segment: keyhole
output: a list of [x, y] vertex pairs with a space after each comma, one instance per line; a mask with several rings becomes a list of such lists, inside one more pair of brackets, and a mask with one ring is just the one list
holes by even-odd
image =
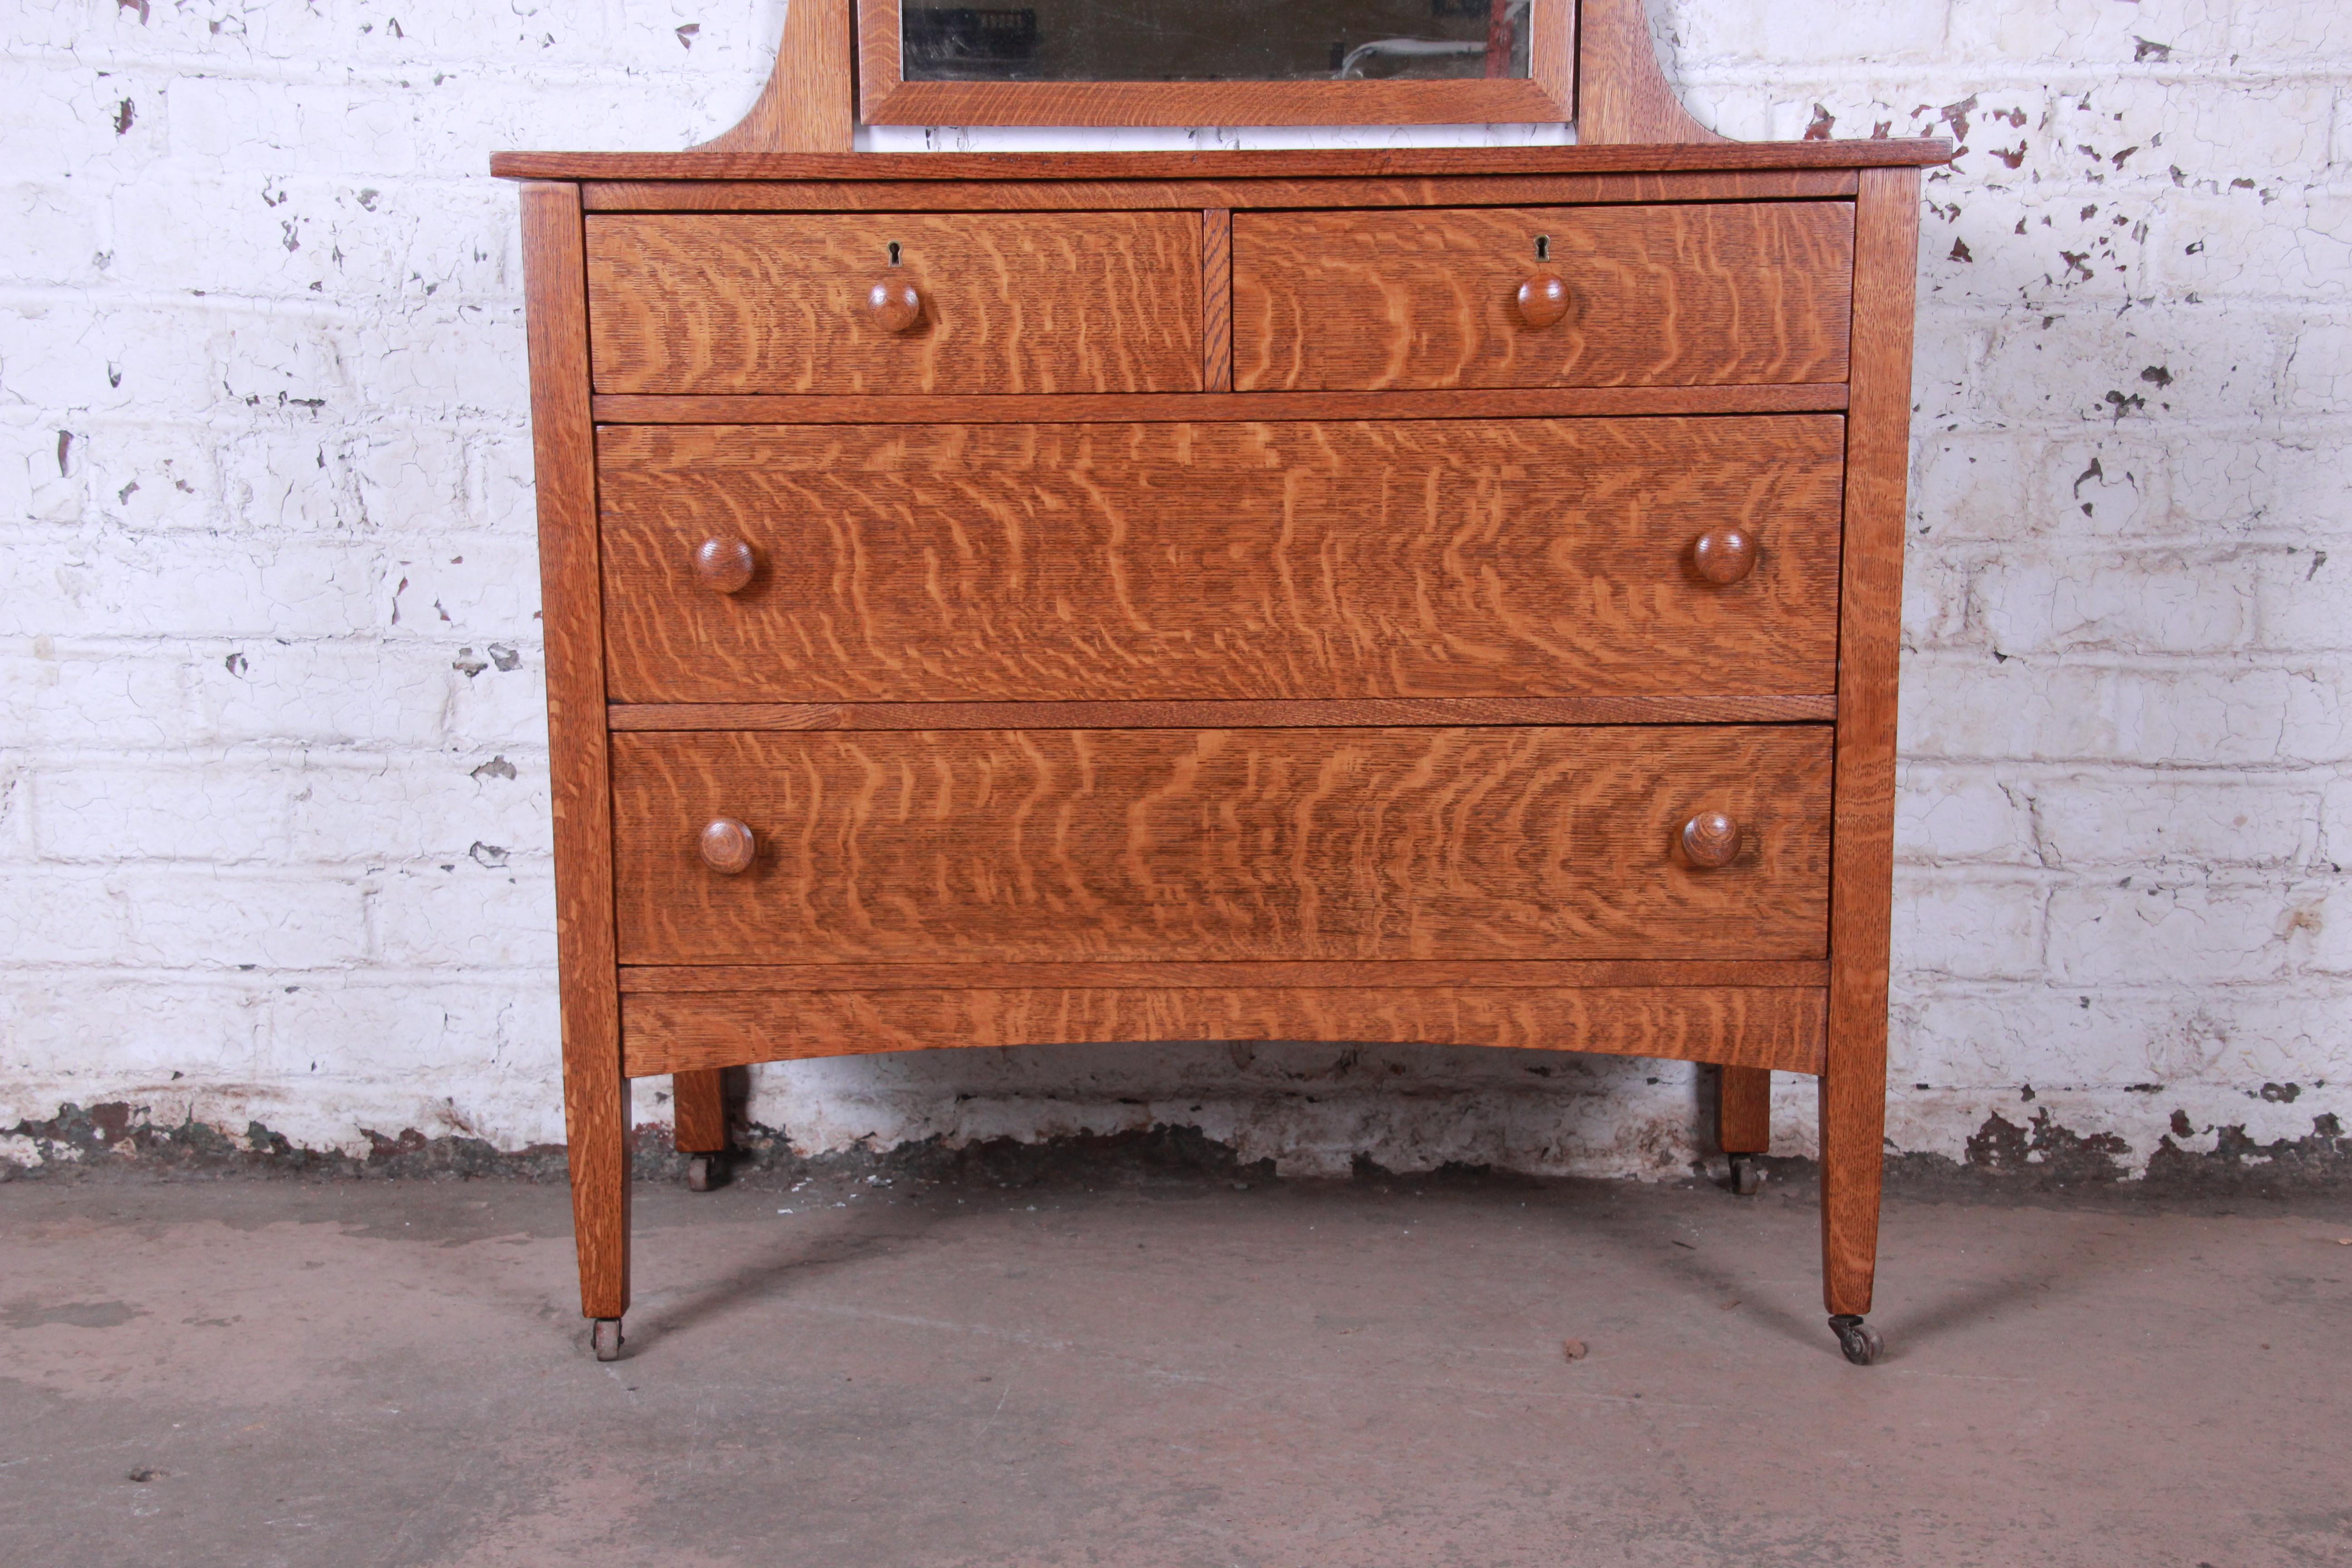
[[1536, 238], [1535, 243], [1537, 258], [1540, 261], [1549, 261], [1549, 236], [1538, 235]]
[[901, 265], [901, 248], [900, 242], [889, 242], [887, 248], [889, 264], [894, 267]]

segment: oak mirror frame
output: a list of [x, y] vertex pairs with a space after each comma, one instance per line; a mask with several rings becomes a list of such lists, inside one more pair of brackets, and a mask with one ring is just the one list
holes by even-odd
[[[1374, 38], [1332, 46], [1339, 58], [1329, 77], [1313, 80], [1295, 71], [1290, 79], [1024, 79], [1020, 62], [977, 60], [957, 79], [927, 62], [916, 62], [910, 80], [904, 46], [909, 9], [927, 29], [943, 18], [966, 28], [1018, 24], [1023, 12], [1008, 9], [937, 10], [911, 0], [856, 0], [859, 118], [877, 125], [1150, 126], [1561, 122], [1574, 118], [1576, 0], [1527, 0], [1524, 15], [1507, 0], [1491, 0], [1508, 20], [1496, 20], [1495, 37], [1524, 28], [1524, 56], [1517, 40], [1438, 51], [1384, 50]], [[1456, 19], [1445, 31], [1458, 35], [1475, 0], [1427, 0], [1432, 17]], [[1468, 68], [1515, 74], [1423, 74]], [[1149, 9], [1142, 0], [1128, 0], [1130, 15]], [[1258, 0], [1268, 7], [1286, 7], [1289, 0]], [[1036, 11], [1025, 12], [1034, 43]], [[1401, 68], [1411, 74], [1370, 75]], [[1171, 9], [1185, 0], [1160, 0]]]

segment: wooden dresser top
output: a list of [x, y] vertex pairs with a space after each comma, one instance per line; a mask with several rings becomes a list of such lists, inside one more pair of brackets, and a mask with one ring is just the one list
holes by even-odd
[[621, 153], [510, 152], [493, 154], [490, 169], [496, 177], [553, 180], [713, 181], [1226, 180], [1259, 178], [1388, 178], [1424, 176], [1832, 169], [1937, 165], [1949, 162], [1954, 144], [1939, 137], [1744, 143], [1173, 153]]

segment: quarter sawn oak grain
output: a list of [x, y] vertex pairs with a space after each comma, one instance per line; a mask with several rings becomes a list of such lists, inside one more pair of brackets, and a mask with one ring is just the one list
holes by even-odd
[[[1820, 726], [1636, 729], [698, 732], [613, 736], [616, 865], [633, 896], [620, 910], [620, 955], [625, 963], [751, 963], [787, 952], [803, 960], [937, 962], [1384, 959], [1819, 958], [1825, 951], [1829, 734]], [[1695, 870], [1675, 849], [1684, 822], [1704, 810], [1726, 810], [1747, 826], [1738, 859], [1721, 869]], [[722, 816], [747, 823], [761, 849], [743, 874], [714, 877], [696, 849], [704, 824]]]
[[1122, 210], [1187, 206], [1207, 208], [1423, 206], [1852, 197], [1857, 184], [1852, 168], [1744, 172], [1442, 176], [1389, 180], [1234, 179], [1223, 181], [1042, 180], [962, 184], [932, 181], [747, 181], [659, 180], [598, 182], [583, 187], [589, 211], [679, 211]]
[[[1824, 1299], [1842, 1314], [1870, 1305], [1883, 1121], [1889, 844], [1916, 167], [1948, 158], [1945, 142], [1707, 143], [1658, 81], [1637, 4], [1586, 0], [1582, 146], [1511, 150], [900, 156], [753, 151], [847, 146], [846, 4], [825, 0], [786, 19], [797, 46], [724, 153], [504, 155], [498, 172], [600, 182], [527, 190], [524, 241], [545, 593], [566, 1091], [583, 1309], [614, 1319], [628, 1305], [628, 1072], [675, 1073], [677, 1147], [724, 1143], [720, 1069], [758, 1060], [951, 1045], [1180, 1037], [1391, 1039], [1639, 1053], [1722, 1064], [1724, 1146], [1767, 1149], [1770, 1068], [1821, 1077]], [[1717, 811], [1742, 826], [1720, 868], [1693, 866], [1681, 826]], [[877, 282], [916, 290], [903, 336], [865, 308]], [[740, 818], [721, 868], [702, 860], [701, 828]]]
[[1820, 990], [1791, 988], [1412, 988], [1391, 985], [1338, 988], [1107, 988], [919, 989], [748, 994], [636, 994], [625, 998], [623, 1026], [630, 1071], [646, 1075], [783, 1059], [967, 1046], [991, 1047], [1149, 1039], [1394, 1041], [1593, 1052], [1674, 1059], [1737, 1062], [1800, 1072], [1819, 1070], [1823, 1005]]
[[1824, 1302], [1832, 1314], [1866, 1315], [1872, 1302], [1883, 1169], [1897, 690], [1919, 183], [1916, 171], [1865, 171], [1858, 203], [1855, 338], [1863, 352], [1855, 374], [1840, 652], [1841, 713], [1837, 728], [1832, 920], [1836, 935], [1829, 1002], [1831, 1031], [1820, 1092]]
[[1951, 161], [1954, 143], [1941, 138], [1881, 138], [1694, 145], [1564, 145], [1519, 148], [1415, 148], [1143, 153], [820, 153], [505, 152], [492, 155], [491, 173], [505, 178], [599, 181], [756, 181], [890, 182], [1207, 180], [1272, 178], [1513, 177], [1554, 174], [1664, 174], [1696, 171], [1788, 171], [1938, 165]]
[[1822, 960], [1695, 960], [1665, 961], [1420, 961], [1416, 960], [1190, 963], [1163, 961], [961, 964], [950, 963], [687, 964], [625, 966], [620, 972], [622, 992], [763, 993], [783, 991], [866, 991], [964, 988], [983, 980], [983, 988], [1050, 990], [1087, 988], [1245, 990], [1264, 986], [1289, 989], [1407, 988], [1601, 988], [1625, 990], [1685, 987], [1822, 989], [1828, 968]]
[[[590, 312], [596, 390], [606, 393], [1034, 393], [1189, 391], [1201, 389], [1201, 221], [1196, 213], [593, 216], [588, 221]], [[920, 319], [903, 331], [881, 324], [867, 301], [877, 285], [911, 286], [921, 294]]]
[[1727, 696], [1681, 692], [1669, 697], [1488, 698], [1149, 701], [613, 704], [607, 714], [614, 731], [1014, 729], [1340, 728], [1404, 726], [1766, 723], [1833, 720], [1837, 713], [1834, 695]]
[[582, 211], [575, 186], [532, 183], [522, 191], [523, 249], [546, 659], [558, 952], [564, 980], [561, 998], [565, 1117], [583, 1316], [618, 1320], [629, 1301], [630, 1134], [628, 1086], [623, 1074], [614, 945], [614, 888], [599, 599], [593, 431], [590, 424]]
[[[1404, 212], [1235, 213], [1233, 225], [1234, 385], [1242, 391], [1379, 388], [1843, 382], [1846, 375], [1853, 209], [1843, 202], [1740, 204]], [[1538, 264], [1539, 237], [1570, 299], [1565, 319], [1538, 329], [1520, 319], [1516, 294]]]
[[[604, 427], [599, 437], [610, 692], [623, 702], [1034, 700], [1821, 693], [1832, 685], [1843, 426], [1834, 415], [1713, 419], [895, 427]], [[746, 538], [764, 568], [746, 589], [722, 595], [698, 589], [693, 552], [700, 540]], [[1759, 564], [1737, 584], [1710, 584], [1693, 564], [1696, 541], [1727, 530], [1758, 542]]]

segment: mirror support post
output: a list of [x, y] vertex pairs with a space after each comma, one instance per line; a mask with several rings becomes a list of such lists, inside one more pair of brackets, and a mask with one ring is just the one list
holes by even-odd
[[698, 145], [695, 151], [756, 153], [849, 153], [853, 150], [856, 89], [850, 0], [791, 0], [775, 65], [762, 92], [740, 121], [717, 138]]

